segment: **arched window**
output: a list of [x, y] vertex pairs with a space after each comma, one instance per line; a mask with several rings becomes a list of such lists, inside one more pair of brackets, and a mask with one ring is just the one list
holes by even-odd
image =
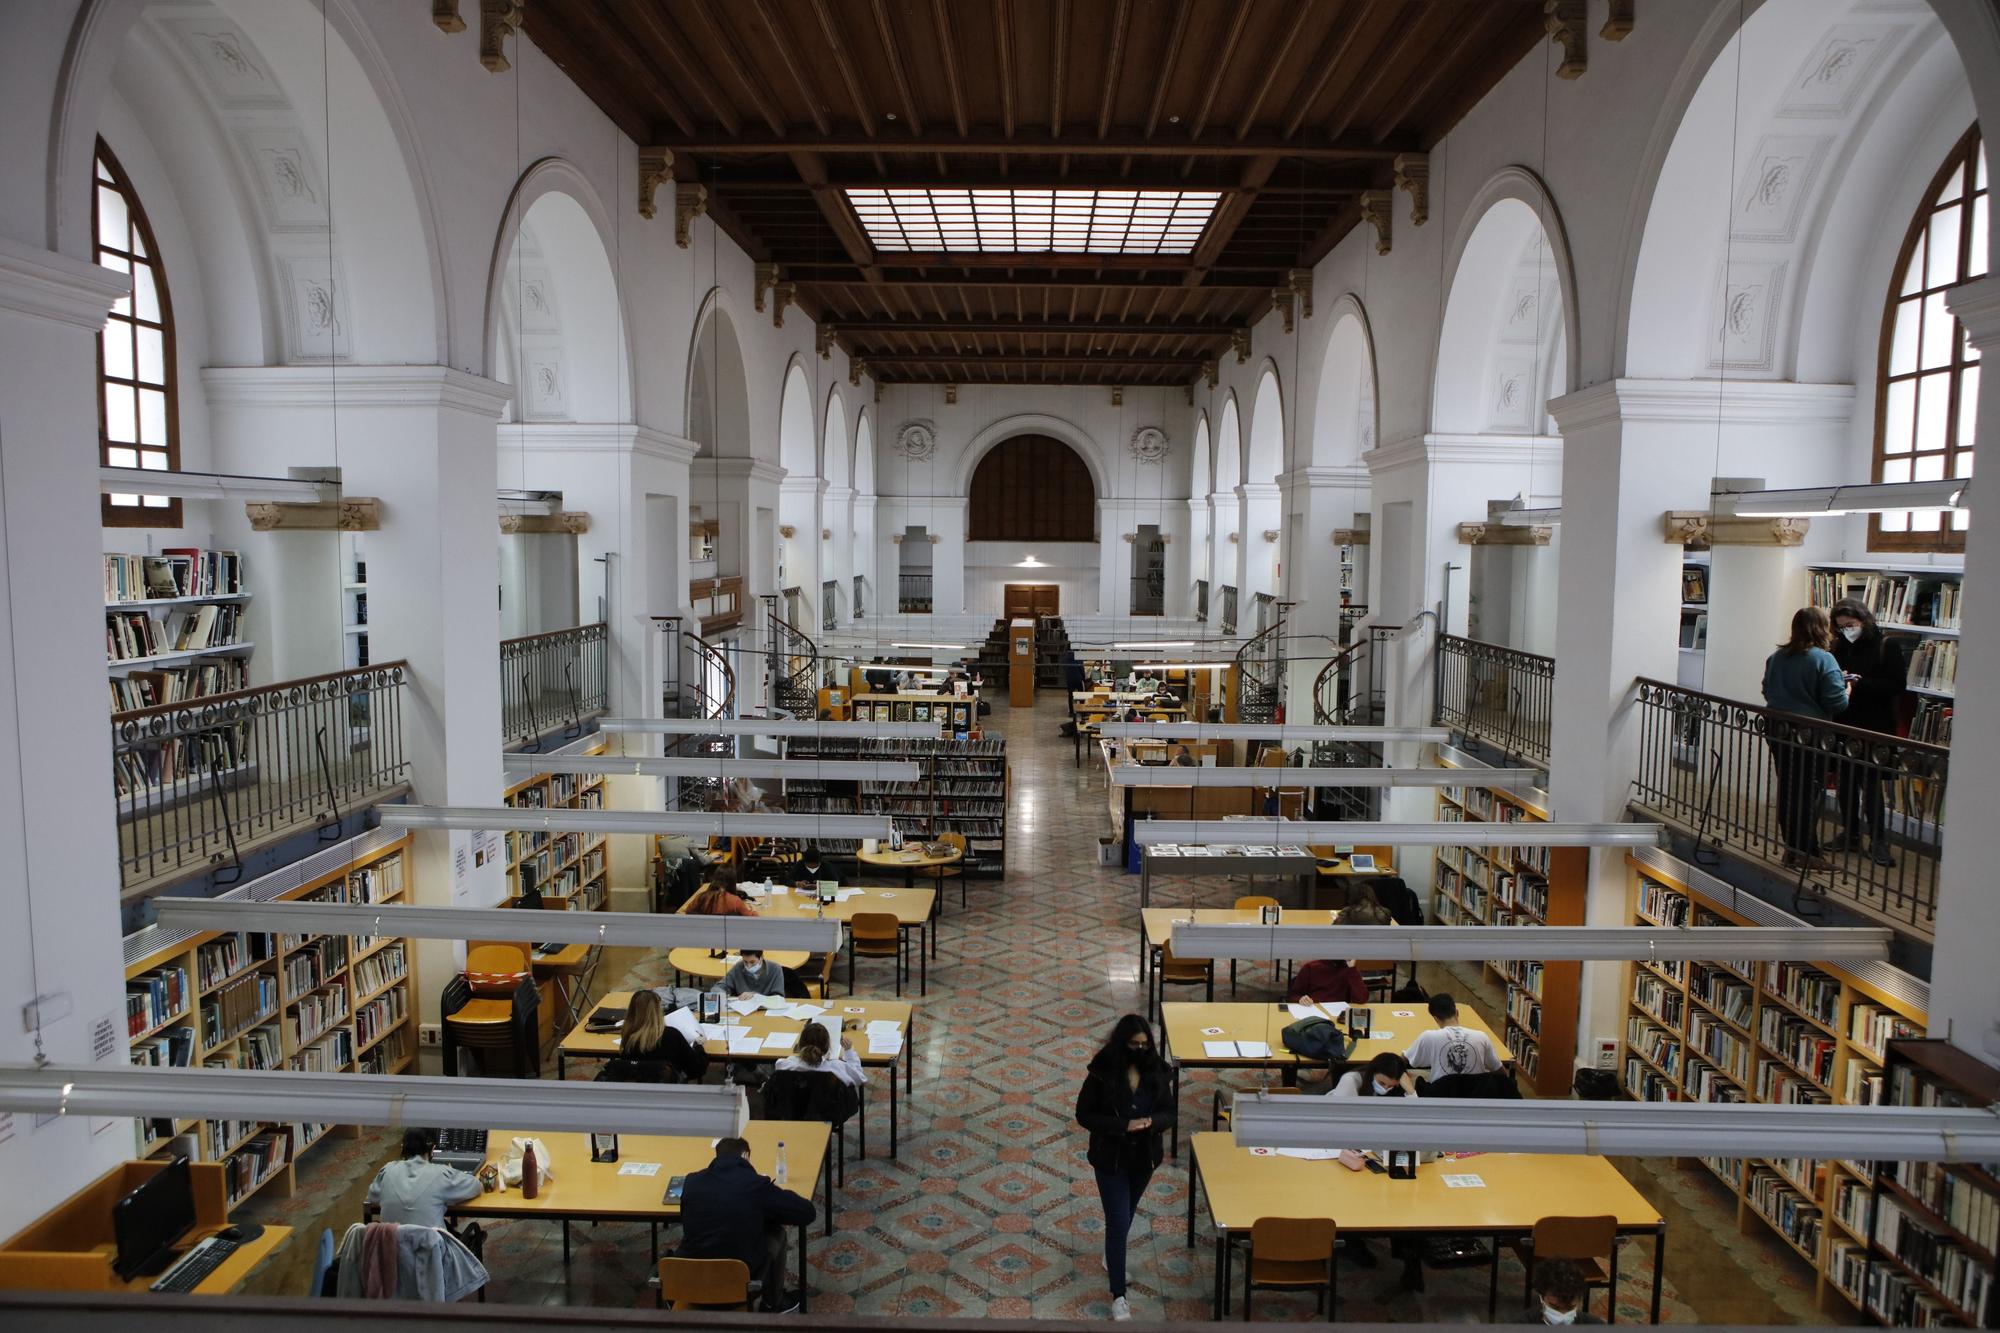
[[[96, 145], [93, 217], [97, 262], [132, 279], [132, 292], [114, 305], [100, 337], [100, 461], [108, 466], [174, 471], [179, 467], [175, 356], [171, 303], [155, 237], [128, 178], [101, 138]], [[161, 496], [108, 493], [101, 498], [105, 526], [181, 526], [181, 501]]]
[[979, 461], [970, 484], [968, 539], [1073, 542], [1095, 542], [1095, 490], [1088, 466], [1066, 443], [1048, 436], [1030, 434], [1006, 438]]
[[[1932, 480], [1971, 474], [1980, 362], [1957, 318], [1945, 307], [1948, 289], [1987, 272], [1988, 180], [1980, 134], [1976, 124], [1957, 144], [1932, 183], [1903, 243], [1884, 318], [1878, 391], [1874, 477], [1877, 482]], [[1967, 515], [1963, 510], [1945, 514], [1936, 512], [1879, 514], [1870, 519], [1870, 548], [1913, 551], [1963, 551]]]

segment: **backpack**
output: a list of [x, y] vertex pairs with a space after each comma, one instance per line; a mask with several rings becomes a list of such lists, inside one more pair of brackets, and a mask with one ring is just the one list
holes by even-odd
[[1353, 1039], [1345, 1034], [1331, 1021], [1322, 1017], [1309, 1017], [1292, 1022], [1281, 1032], [1281, 1043], [1286, 1050], [1307, 1060], [1329, 1062], [1344, 1060], [1354, 1045]]

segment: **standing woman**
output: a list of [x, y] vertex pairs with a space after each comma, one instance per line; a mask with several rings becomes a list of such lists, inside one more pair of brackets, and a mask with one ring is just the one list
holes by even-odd
[[[1836, 601], [1830, 612], [1835, 634], [1831, 652], [1847, 677], [1850, 705], [1840, 719], [1843, 724], [1892, 736], [1896, 734], [1901, 703], [1906, 692], [1906, 665], [1900, 645], [1883, 633], [1870, 609], [1855, 599]], [[1866, 755], [1857, 755], [1841, 763], [1836, 777], [1844, 833], [1828, 845], [1828, 851], [1860, 851], [1862, 835], [1861, 817], [1865, 815], [1874, 863], [1888, 868], [1894, 865], [1886, 830], [1882, 769]]]
[[[1823, 609], [1808, 606], [1794, 613], [1790, 637], [1767, 659], [1761, 690], [1770, 709], [1816, 721], [1829, 721], [1848, 710], [1847, 680], [1830, 650], [1833, 636], [1830, 619]], [[1777, 819], [1787, 847], [1785, 865], [1823, 871], [1835, 868], [1821, 857], [1817, 831], [1818, 806], [1824, 789], [1825, 758], [1814, 729], [1772, 717], [1767, 735], [1777, 777]]]
[[1105, 1216], [1104, 1264], [1108, 1273], [1113, 1320], [1129, 1320], [1132, 1316], [1126, 1296], [1126, 1239], [1140, 1199], [1152, 1175], [1163, 1159], [1162, 1138], [1177, 1122], [1171, 1082], [1157, 1050], [1149, 1023], [1142, 1015], [1128, 1014], [1119, 1020], [1106, 1044], [1093, 1058], [1078, 1097], [1075, 1118], [1089, 1132], [1088, 1163], [1093, 1167]]

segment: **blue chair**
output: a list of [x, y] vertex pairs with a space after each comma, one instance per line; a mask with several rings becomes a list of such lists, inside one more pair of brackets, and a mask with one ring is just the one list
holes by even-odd
[[331, 1295], [326, 1288], [327, 1277], [334, 1264], [335, 1248], [333, 1233], [328, 1229], [323, 1229], [318, 1243], [313, 1274], [308, 1292], [310, 1296]]

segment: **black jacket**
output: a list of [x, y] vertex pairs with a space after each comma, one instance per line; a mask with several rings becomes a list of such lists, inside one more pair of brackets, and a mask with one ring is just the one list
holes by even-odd
[[709, 1060], [706, 1050], [690, 1044], [680, 1032], [669, 1028], [663, 1031], [661, 1042], [650, 1051], [641, 1053], [622, 1053], [609, 1061], [600, 1077], [604, 1081], [646, 1083], [699, 1082], [707, 1072]]
[[813, 1203], [761, 1175], [746, 1157], [718, 1157], [704, 1170], [690, 1174], [685, 1181], [682, 1202], [682, 1240], [675, 1253], [684, 1258], [735, 1258], [747, 1264], [753, 1279], [762, 1276], [768, 1254], [766, 1227], [771, 1224], [790, 1226], [809, 1225], [817, 1217]]
[[1898, 709], [1907, 686], [1907, 669], [1902, 648], [1894, 639], [1879, 633], [1871, 637], [1865, 633], [1859, 641], [1851, 643], [1836, 633], [1831, 653], [1843, 671], [1855, 674], [1860, 678], [1850, 683], [1849, 707], [1836, 719], [1840, 724], [1895, 735], [1898, 725]]
[[1123, 1062], [1117, 1056], [1101, 1052], [1093, 1061], [1078, 1096], [1074, 1119], [1089, 1132], [1088, 1161], [1093, 1168], [1108, 1170], [1132, 1169], [1141, 1166], [1157, 1167], [1163, 1159], [1163, 1136], [1176, 1125], [1177, 1114], [1171, 1081], [1164, 1061], [1156, 1061], [1150, 1073], [1142, 1076], [1149, 1086], [1152, 1100], [1151, 1127], [1137, 1134], [1127, 1132], [1126, 1126], [1133, 1117], [1134, 1091], [1128, 1083]]

